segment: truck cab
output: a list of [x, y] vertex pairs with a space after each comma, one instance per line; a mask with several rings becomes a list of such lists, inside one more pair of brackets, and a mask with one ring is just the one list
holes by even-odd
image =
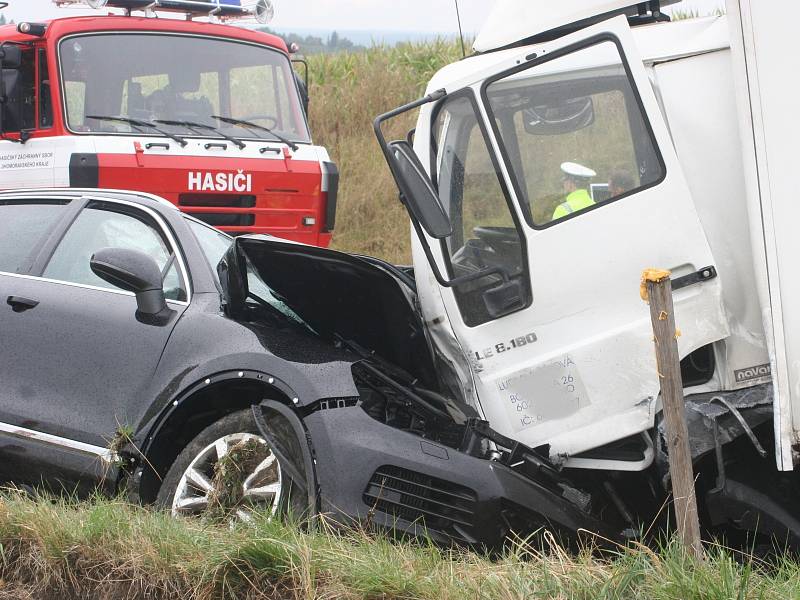
[[[5, 58], [2, 67], [5, 100], [0, 127], [0, 187], [5, 189], [52, 186], [130, 189], [157, 194], [176, 204], [180, 209], [230, 233], [268, 233], [309, 244], [326, 246], [330, 242], [335, 218], [338, 172], [324, 148], [313, 144], [289, 51], [282, 39], [258, 31], [217, 23], [129, 15], [67, 18], [0, 27], [0, 44], [17, 59]], [[195, 16], [196, 7], [185, 8], [172, 1], [173, 9]], [[124, 7], [126, 0], [110, 1], [109, 7]]]
[[[778, 266], [796, 242], [771, 215], [786, 209], [764, 205], [766, 156], [753, 152], [765, 144], [760, 111], [750, 109], [759, 90], [753, 67], [767, 68], [754, 49], [770, 19], [746, 2], [730, 2], [728, 14], [672, 23], [660, 8], [674, 2], [595, 1], [531, 2], [498, 2], [468, 57], [439, 71], [429, 83], [425, 97], [380, 116], [374, 127], [413, 224], [413, 256], [419, 300], [431, 342], [450, 372], [452, 385], [500, 434], [542, 452], [572, 480], [620, 487], [623, 506], [649, 506], [644, 480], [668, 488], [666, 447], [649, 309], [638, 293], [643, 270], [654, 267], [670, 270], [691, 451], [706, 528], [728, 525], [768, 533], [800, 539], [800, 522], [794, 517], [799, 481], [790, 473], [797, 461], [796, 394], [789, 312], [777, 313], [779, 281], [786, 299], [798, 288], [785, 269], [779, 279]], [[386, 141], [381, 125], [401, 113], [419, 109], [413, 140]]]

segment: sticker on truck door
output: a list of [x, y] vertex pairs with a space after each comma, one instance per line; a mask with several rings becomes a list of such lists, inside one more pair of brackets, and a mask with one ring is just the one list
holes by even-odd
[[557, 361], [546, 363], [535, 368], [526, 369], [508, 378], [500, 379], [496, 383], [501, 402], [505, 407], [515, 432], [535, 426], [545, 422], [564, 418], [589, 405], [588, 395], [579, 374], [576, 363], [568, 355]]
[[508, 341], [501, 341], [488, 348], [473, 351], [475, 358], [479, 361], [511, 351], [520, 348], [537, 341], [537, 335], [532, 332], [512, 339]]

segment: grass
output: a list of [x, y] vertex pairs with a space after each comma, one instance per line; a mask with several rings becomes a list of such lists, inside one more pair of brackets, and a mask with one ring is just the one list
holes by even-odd
[[449, 550], [422, 543], [401, 543], [357, 530], [336, 534], [330, 531], [306, 532], [294, 525], [256, 519], [253, 524], [232, 529], [198, 520], [175, 520], [166, 515], [116, 501], [97, 499], [90, 503], [74, 503], [64, 500], [33, 500], [13, 491], [0, 496], [0, 598], [173, 598], [177, 599], [266, 598], [428, 599], [432, 600], [489, 599], [622, 599], [673, 600], [786, 599], [800, 598], [800, 569], [786, 559], [769, 566], [750, 561], [738, 562], [723, 549], [712, 548], [705, 563], [694, 563], [672, 544], [658, 554], [644, 548], [626, 549], [603, 561], [587, 552], [572, 557], [553, 544], [546, 552], [535, 550], [521, 542], [494, 559], [462, 550]]
[[[383, 159], [372, 129], [373, 119], [378, 115], [422, 95], [427, 81], [438, 68], [461, 58], [460, 44], [450, 40], [440, 40], [422, 44], [402, 44], [392, 47], [375, 47], [363, 52], [308, 56], [310, 80], [310, 125], [315, 142], [325, 146], [341, 171], [338, 211], [333, 247], [340, 250], [377, 256], [400, 264], [410, 264], [410, 227], [405, 210], [398, 201], [396, 189]], [[387, 132], [395, 138], [402, 137], [415, 125], [416, 111], [392, 121]]]

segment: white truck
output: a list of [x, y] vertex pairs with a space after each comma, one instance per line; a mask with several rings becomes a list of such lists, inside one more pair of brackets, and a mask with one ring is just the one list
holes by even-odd
[[[726, 15], [670, 22], [660, 8], [675, 1], [587, 0], [500, 0], [476, 39], [472, 56], [443, 68], [430, 80], [426, 97], [378, 117], [375, 129], [412, 221], [414, 271], [422, 316], [452, 388], [502, 435], [545, 452], [552, 464], [584, 490], [602, 489], [632, 528], [654, 517], [660, 501], [656, 488], [669, 489], [659, 389], [648, 308], [639, 295], [640, 273], [649, 266], [671, 270], [688, 423], [702, 522], [707, 532], [723, 532], [730, 538], [755, 532], [796, 544], [800, 539], [800, 479], [790, 471], [800, 462], [800, 310], [800, 283], [793, 265], [800, 252], [796, 143], [800, 136], [794, 75], [800, 68], [800, 54], [787, 50], [793, 31], [789, 1], [727, 0]], [[413, 139], [387, 143], [380, 126], [398, 114], [420, 108]]]

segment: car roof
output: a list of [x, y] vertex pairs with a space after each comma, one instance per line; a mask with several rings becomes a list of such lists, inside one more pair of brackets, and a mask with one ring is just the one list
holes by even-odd
[[106, 198], [112, 200], [123, 200], [152, 208], [166, 209], [178, 211], [178, 207], [165, 199], [156, 195], [143, 192], [123, 190], [95, 188], [29, 188], [23, 189], [0, 191], [0, 199], [23, 198], [45, 198], [49, 197], [68, 198], [77, 198], [90, 196], [96, 198]]

